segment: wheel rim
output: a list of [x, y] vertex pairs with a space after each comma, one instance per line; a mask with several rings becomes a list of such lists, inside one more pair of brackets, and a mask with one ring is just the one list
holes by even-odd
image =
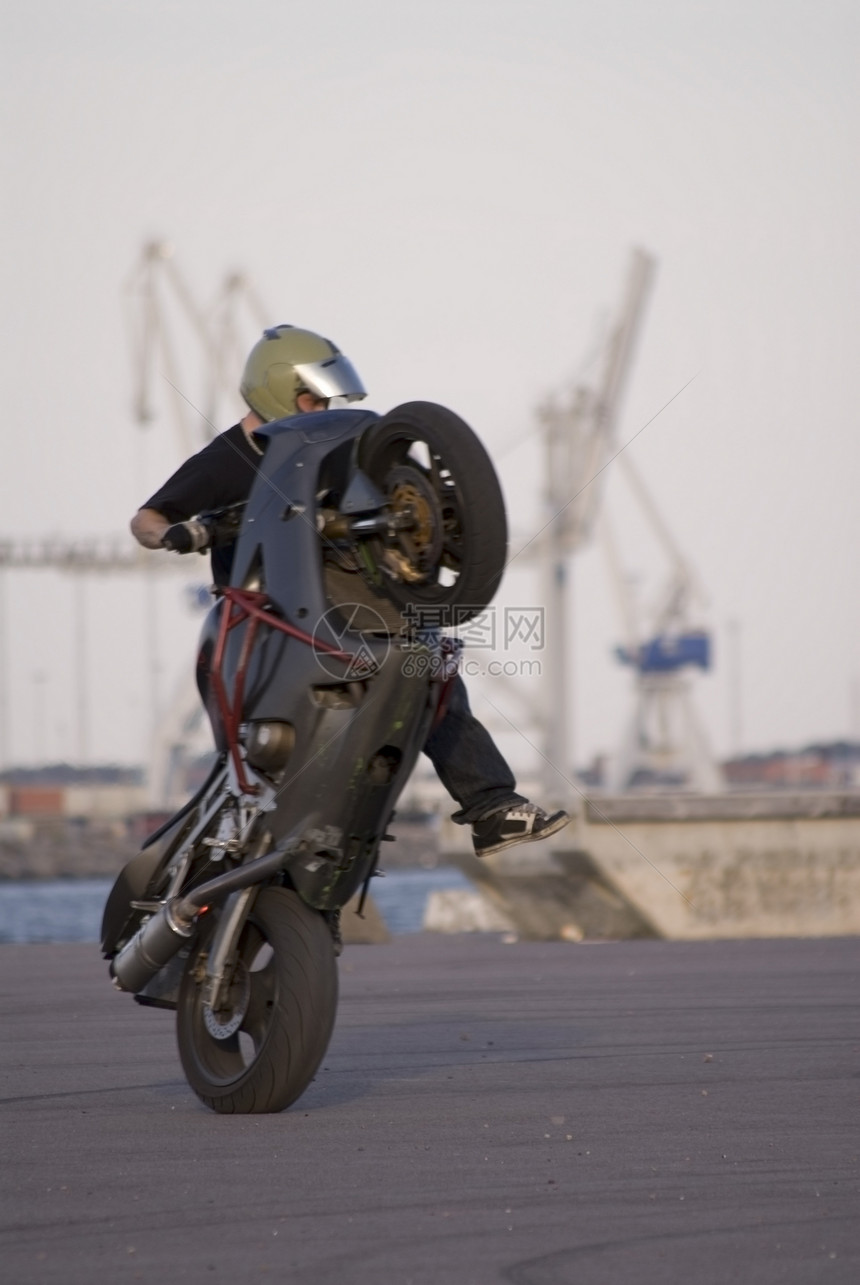
[[[394, 547], [388, 546], [385, 551], [387, 566], [409, 583], [422, 583], [430, 580], [443, 552], [443, 517], [439, 498], [429, 479], [422, 470], [412, 465], [399, 465], [388, 472], [385, 488], [392, 518], [397, 526], [397, 534]], [[400, 521], [408, 521], [410, 525], [400, 525]]]
[[386, 442], [372, 460], [368, 471], [381, 483], [395, 519], [411, 509], [415, 518], [413, 529], [399, 530], [392, 541], [373, 541], [377, 558], [397, 578], [408, 584], [415, 596], [428, 603], [448, 597], [462, 570], [465, 520], [460, 485], [442, 454], [421, 437], [403, 432]]
[[274, 1011], [278, 1001], [278, 984], [272, 948], [261, 926], [249, 920], [241, 936], [233, 976], [228, 987], [222, 988], [223, 996], [219, 1010], [213, 1010], [204, 1000], [202, 983], [195, 988], [192, 1016], [194, 1056], [200, 1070], [213, 1086], [229, 1087], [241, 1080], [251, 1071], [264, 1050], [272, 1028]]

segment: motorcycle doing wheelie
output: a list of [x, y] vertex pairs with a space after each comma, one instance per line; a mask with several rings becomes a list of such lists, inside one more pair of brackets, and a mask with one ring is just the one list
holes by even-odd
[[294, 1102], [312, 1080], [331, 1038], [337, 1007], [336, 927], [341, 907], [369, 885], [396, 801], [441, 708], [452, 662], [450, 641], [438, 627], [463, 622], [486, 608], [501, 579], [507, 547], [504, 506], [492, 463], [476, 436], [455, 414], [431, 403], [413, 402], [380, 416], [367, 410], [333, 410], [281, 420], [258, 431], [267, 444], [247, 504], [206, 518], [211, 544], [235, 540], [232, 576], [204, 623], [197, 665], [200, 692], [213, 728], [218, 757], [202, 789], [126, 864], [107, 897], [101, 941], [115, 985], [145, 1004], [175, 1009], [180, 1059], [189, 1084], [205, 1104], [219, 1112], [277, 1112]]

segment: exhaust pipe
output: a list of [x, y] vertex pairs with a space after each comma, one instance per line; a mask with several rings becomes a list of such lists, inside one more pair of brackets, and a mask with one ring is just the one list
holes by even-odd
[[148, 983], [176, 954], [193, 934], [193, 920], [178, 917], [175, 899], [165, 905], [143, 925], [110, 963], [110, 973], [117, 989], [137, 993], [144, 989]]
[[110, 973], [117, 989], [139, 993], [178, 952], [193, 934], [195, 917], [202, 906], [231, 892], [249, 887], [277, 873], [282, 867], [287, 855], [286, 851], [278, 850], [212, 879], [196, 888], [186, 896], [174, 898], [149, 919], [119, 952], [110, 964]]

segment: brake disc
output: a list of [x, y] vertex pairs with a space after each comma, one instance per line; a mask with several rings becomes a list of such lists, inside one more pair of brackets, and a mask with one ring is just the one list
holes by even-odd
[[391, 512], [394, 517], [409, 514], [412, 520], [409, 527], [399, 533], [400, 549], [388, 548], [384, 556], [394, 570], [406, 581], [423, 581], [441, 557], [444, 534], [443, 517], [438, 497], [430, 481], [420, 469], [406, 465], [400, 465], [390, 470], [386, 480], [386, 489]]
[[210, 1036], [217, 1040], [227, 1040], [239, 1030], [247, 1012], [251, 991], [251, 980], [250, 975], [244, 964], [237, 962], [227, 996], [228, 1006], [213, 1010], [207, 1002], [203, 1004], [203, 1016], [206, 1029]]

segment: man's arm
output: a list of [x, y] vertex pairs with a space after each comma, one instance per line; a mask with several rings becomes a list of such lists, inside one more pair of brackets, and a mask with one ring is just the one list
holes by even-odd
[[211, 523], [201, 520], [180, 521], [173, 523], [157, 510], [145, 507], [138, 511], [130, 524], [132, 533], [141, 545], [149, 549], [164, 548], [180, 554], [203, 551], [211, 547], [215, 532]]
[[134, 516], [130, 525], [132, 534], [143, 547], [150, 549], [157, 549], [162, 547], [162, 537], [172, 524], [163, 514], [154, 509], [142, 508]]

